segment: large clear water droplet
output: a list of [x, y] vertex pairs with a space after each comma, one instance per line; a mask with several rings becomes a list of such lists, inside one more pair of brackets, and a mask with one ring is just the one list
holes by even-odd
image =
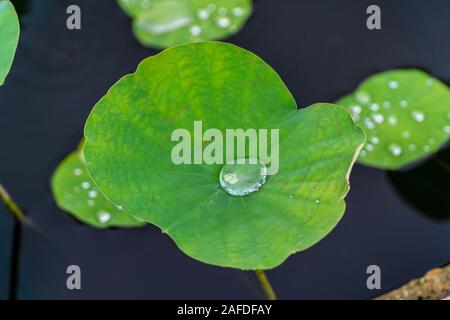
[[241, 159], [233, 160], [226, 163], [223, 167], [220, 173], [220, 184], [224, 191], [233, 196], [245, 196], [257, 191], [266, 181], [267, 169], [263, 162], [256, 159], [242, 158]]

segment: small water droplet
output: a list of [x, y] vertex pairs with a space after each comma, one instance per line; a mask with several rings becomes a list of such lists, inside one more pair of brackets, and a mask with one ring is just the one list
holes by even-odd
[[244, 10], [240, 7], [235, 7], [233, 10], [233, 14], [236, 16], [243, 16], [244, 14]]
[[383, 107], [386, 109], [390, 109], [391, 105], [392, 104], [388, 101], [384, 101], [383, 103]]
[[290, 195], [289, 198], [292, 199], [295, 197], [292, 195]]
[[445, 126], [444, 129], [445, 134], [446, 133], [450, 133], [450, 126]]
[[372, 103], [370, 106], [370, 110], [374, 111], [378, 111], [379, 109], [379, 104], [376, 103]]
[[222, 28], [226, 28], [230, 26], [231, 22], [229, 18], [225, 17], [220, 17], [222, 18], [218, 18], [217, 21], [218, 26]]
[[411, 115], [413, 119], [417, 122], [423, 122], [425, 120], [425, 116], [423, 112], [417, 111], [413, 111]]
[[77, 185], [75, 188], [74, 186], [74, 191], [75, 193], [79, 193], [81, 190]]
[[219, 179], [221, 186], [225, 192], [233, 196], [244, 196], [252, 193], [258, 191], [261, 186], [265, 184], [266, 180], [266, 166], [261, 161], [254, 159], [241, 159], [233, 160], [226, 163], [222, 168]]
[[86, 190], [90, 188], [90, 183], [86, 181], [84, 182], [82, 182], [81, 187]]
[[[138, 5], [143, 9], [144, 9], [148, 8], [151, 4], [152, 1], [150, 0], [143, 0], [139, 2]], [[129, 2], [134, 2], [132, 1], [126, 1]]]
[[408, 106], [408, 102], [405, 100], [401, 100], [399, 104], [401, 108], [407, 108]]
[[415, 146], [417, 145], [411, 144], [408, 146], [408, 149], [411, 151], [415, 151], [417, 147]]
[[223, 7], [220, 7], [218, 10], [219, 15], [225, 16], [226, 15], [228, 11], [227, 8]]
[[432, 78], [428, 78], [426, 81], [426, 83], [428, 86], [432, 86], [434, 84], [434, 80]]
[[91, 198], [93, 198], [97, 197], [98, 194], [96, 190], [92, 190], [88, 192], [88, 196]]
[[80, 176], [83, 172], [83, 170], [79, 168], [75, 168], [73, 172], [75, 176]]
[[402, 133], [402, 137], [406, 139], [410, 138], [410, 132], [408, 131], [403, 131]]
[[98, 221], [103, 224], [104, 224], [110, 221], [111, 219], [111, 214], [109, 212], [103, 211], [99, 211], [97, 215]]
[[202, 32], [202, 28], [199, 26], [195, 25], [191, 27], [191, 34], [194, 36], [199, 36]]
[[374, 145], [370, 144], [366, 144], [365, 149], [366, 147], [367, 152], [368, 150], [369, 152], [374, 150]]
[[364, 121], [365, 126], [369, 129], [374, 129], [375, 127], [375, 125], [372, 120], [371, 120], [367, 118]]
[[354, 105], [356, 106], [351, 107], [351, 111], [356, 114], [360, 114], [362, 110], [362, 108], [358, 105]]
[[316, 204], [320, 204], [320, 200], [318, 199], [316, 199], [315, 202]]
[[423, 147], [423, 151], [428, 152], [430, 150], [430, 146], [428, 145], [424, 145]]
[[432, 138], [428, 140], [428, 144], [433, 145], [435, 144], [435, 139], [432, 139]]
[[393, 126], [397, 124], [398, 122], [397, 118], [394, 116], [389, 116], [387, 120], [388, 123]]
[[394, 156], [397, 157], [401, 155], [402, 154], [402, 150], [401, 146], [395, 143], [392, 143], [388, 145], [389, 152]]
[[91, 207], [95, 205], [95, 201], [91, 199], [89, 200], [88, 201], [88, 206], [92, 206]]
[[363, 158], [367, 156], [367, 152], [364, 150], [363, 149], [360, 153], [360, 156]]
[[199, 10], [198, 15], [199, 19], [203, 20], [207, 20], [208, 19], [210, 15], [208, 11], [209, 10], [201, 9], [203, 10]]
[[383, 123], [384, 119], [384, 116], [381, 114], [375, 114], [373, 115], [373, 119], [376, 123], [380, 124]]
[[121, 211], [125, 209], [121, 206], [119, 205], [118, 205], [117, 204], [116, 208]]
[[375, 136], [374, 136], [370, 138], [370, 141], [374, 144], [376, 145], [377, 144], [380, 142], [379, 138]]
[[366, 104], [370, 102], [370, 98], [369, 94], [363, 91], [358, 91], [355, 95], [356, 100], [360, 103], [362, 104]]
[[397, 89], [399, 86], [398, 82], [394, 80], [390, 81], [388, 85], [389, 85], [389, 88], [393, 89]]

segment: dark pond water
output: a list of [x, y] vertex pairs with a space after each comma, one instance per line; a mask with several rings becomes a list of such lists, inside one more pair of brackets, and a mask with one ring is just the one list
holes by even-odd
[[[136, 230], [116, 230], [98, 231], [78, 223], [56, 208], [50, 193], [49, 179], [58, 162], [78, 145], [84, 122], [92, 107], [121, 76], [134, 70], [140, 60], [156, 52], [142, 47], [132, 37], [128, 19], [112, 0], [82, 1], [40, 0], [28, 2], [28, 11], [22, 18], [23, 32], [14, 66], [6, 84], [0, 91], [0, 178], [38, 227], [40, 232], [24, 228], [21, 242], [18, 297], [35, 299], [54, 298], [263, 298], [253, 274], [201, 264], [182, 254], [170, 239], [151, 226]], [[370, 31], [365, 28], [365, 10], [372, 1], [298, 0], [255, 0], [255, 15], [242, 32], [228, 40], [258, 54], [277, 70], [302, 106], [321, 101], [332, 101], [355, 87], [358, 82], [374, 72], [397, 67], [420, 67], [448, 82], [450, 74], [448, 31], [450, 27], [450, 8], [447, 0], [413, 1], [376, 1], [382, 8], [382, 31]], [[308, 298], [366, 299], [396, 287], [434, 267], [446, 264], [450, 259], [449, 186], [447, 161], [447, 173], [422, 173], [406, 177], [357, 165], [351, 177], [351, 191], [347, 199], [348, 208], [342, 221], [328, 237], [308, 251], [294, 255], [282, 266], [268, 273], [280, 297], [289, 299]], [[12, 223], [6, 211], [0, 205], [0, 297], [7, 297]], [[71, 32], [65, 28], [66, 6], [77, 3], [82, 9], [82, 31]], [[66, 267], [72, 263], [82, 267], [82, 291], [66, 290]], [[382, 272], [382, 291], [371, 291], [366, 288], [366, 267], [372, 264], [380, 265]], [[430, 202], [443, 208], [430, 213], [426, 202], [406, 200], [430, 197]], [[442, 184], [435, 195], [435, 189], [422, 186]]]

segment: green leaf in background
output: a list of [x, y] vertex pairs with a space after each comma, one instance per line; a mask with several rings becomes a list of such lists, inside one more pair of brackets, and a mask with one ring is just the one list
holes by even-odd
[[81, 150], [77, 150], [65, 158], [58, 167], [52, 178], [51, 185], [54, 197], [59, 207], [84, 223], [97, 228], [120, 227], [138, 227], [144, 224], [124, 212], [123, 208], [114, 205], [105, 198], [91, 180], [86, 169]]
[[398, 169], [437, 151], [450, 137], [450, 90], [444, 83], [420, 70], [410, 69], [408, 70], [391, 70], [374, 75], [363, 82], [354, 93], [341, 99], [336, 103], [350, 110], [353, 118], [366, 133], [368, 140], [357, 161], [367, 165], [385, 169]]
[[158, 48], [165, 48], [176, 45], [207, 40], [214, 40], [223, 39], [232, 35], [239, 31], [251, 15], [252, 11], [252, 0], [119, 0], [119, 3], [126, 13], [130, 15], [133, 19], [133, 30], [136, 37], [143, 45]]
[[5, 79], [11, 68], [18, 42], [20, 30], [19, 21], [15, 10], [11, 2], [4, 0], [0, 0], [0, 86], [4, 83]]
[[[85, 128], [86, 142], [84, 152], [91, 177], [108, 197], [134, 215], [158, 226], [174, 240], [181, 250], [190, 256], [206, 263], [243, 269], [268, 269], [279, 265], [292, 253], [304, 250], [321, 240], [336, 226], [345, 209], [344, 199], [349, 189], [348, 179], [351, 168], [365, 140], [365, 135], [354, 123], [346, 109], [330, 104], [317, 104], [299, 111], [291, 94], [276, 72], [257, 56], [231, 44], [204, 42], [171, 48], [142, 62], [135, 73], [124, 77], [109, 90], [108, 94], [99, 101], [90, 115]], [[234, 196], [222, 189], [233, 183], [233, 166], [217, 164], [177, 165], [172, 162], [171, 153], [175, 143], [170, 140], [174, 129], [185, 128], [192, 134], [193, 123], [202, 120], [203, 132], [213, 127], [223, 132], [227, 129], [279, 129], [280, 168], [277, 174], [268, 176], [249, 186], [253, 192], [245, 196]], [[244, 173], [253, 175], [256, 171], [250, 168]], [[226, 159], [224, 154], [222, 163], [233, 159]], [[209, 141], [203, 140], [205, 147]]]

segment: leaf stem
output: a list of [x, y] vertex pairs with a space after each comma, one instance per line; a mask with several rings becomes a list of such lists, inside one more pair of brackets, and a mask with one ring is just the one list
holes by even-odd
[[269, 281], [264, 271], [262, 270], [256, 270], [255, 272], [258, 279], [258, 281], [259, 281], [264, 293], [268, 300], [277, 300], [276, 294], [275, 293], [270, 282]]
[[26, 217], [25, 213], [24, 213], [14, 201], [6, 190], [0, 182], [0, 201], [2, 201], [10, 213], [18, 220], [24, 220]]
[[7, 209], [12, 215], [15, 218], [13, 222], [14, 226], [13, 227], [12, 246], [11, 251], [10, 274], [10, 279], [9, 300], [17, 300], [18, 279], [20, 259], [20, 251], [21, 241], [22, 227], [21, 222], [26, 220], [26, 215], [14, 201], [6, 190], [0, 182], [0, 201], [3, 202]]

